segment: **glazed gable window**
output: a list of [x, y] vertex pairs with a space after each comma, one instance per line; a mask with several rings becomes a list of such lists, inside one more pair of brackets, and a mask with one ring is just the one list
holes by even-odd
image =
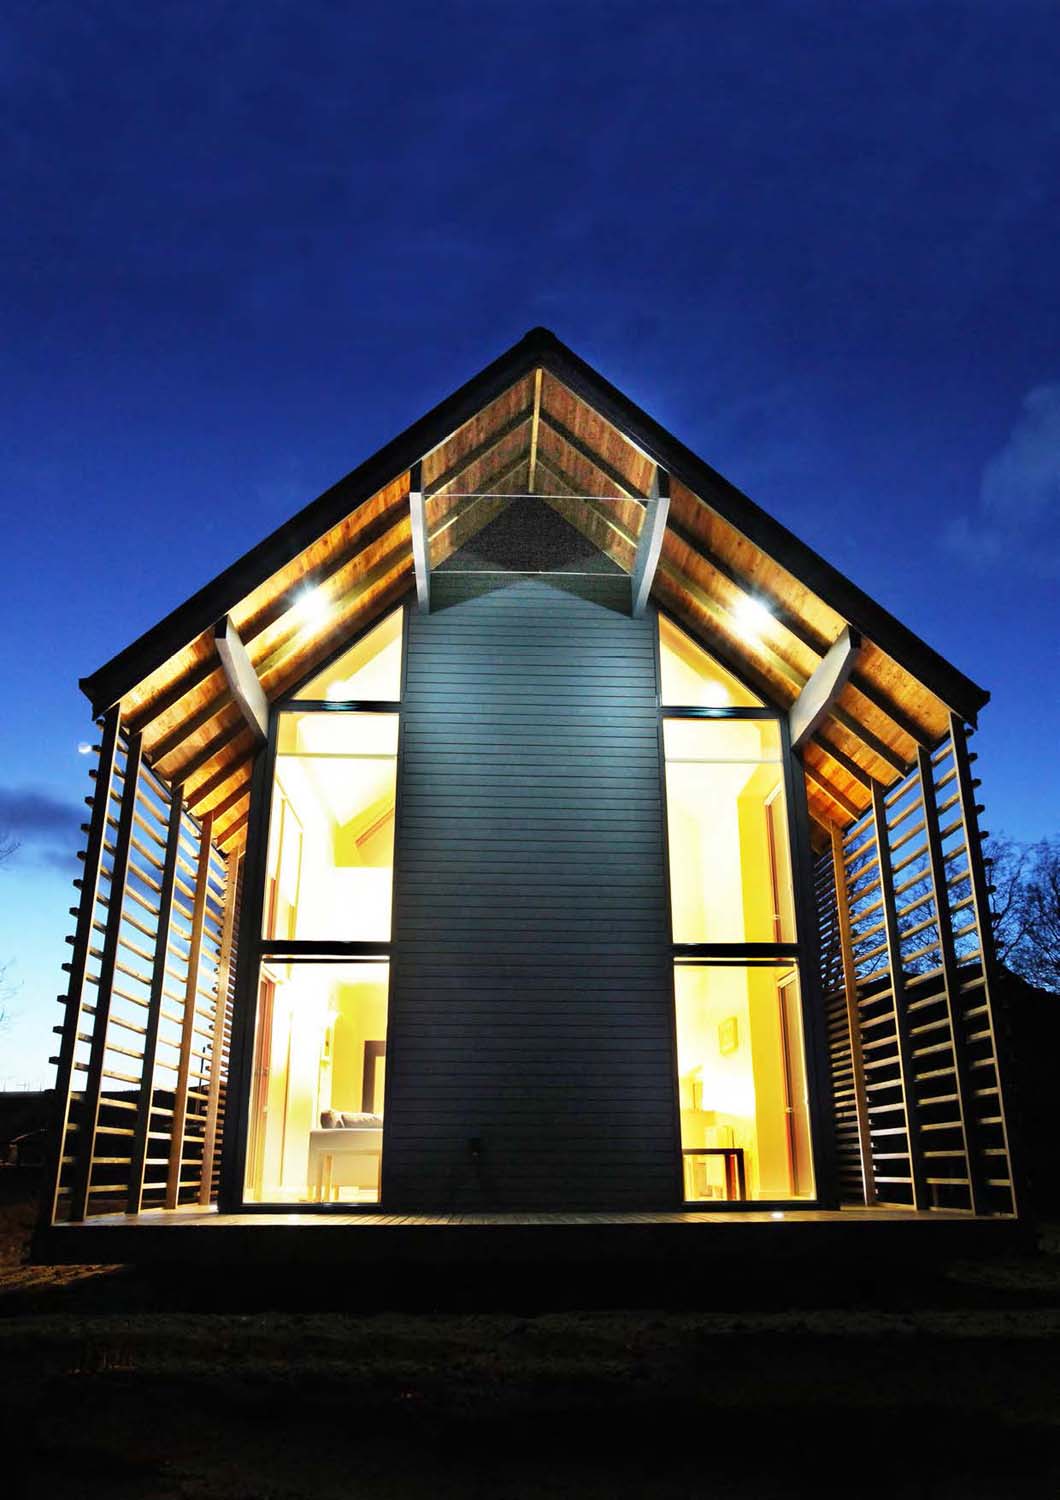
[[683, 1181], [686, 1201], [737, 1200], [780, 1201], [813, 1197], [814, 1185], [794, 908], [784, 731], [778, 714], [671, 621], [659, 616], [659, 682], [674, 969], [675, 1021]]

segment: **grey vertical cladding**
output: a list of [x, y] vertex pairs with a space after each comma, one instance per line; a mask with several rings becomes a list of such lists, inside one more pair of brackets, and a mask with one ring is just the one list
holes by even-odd
[[388, 1087], [384, 1192], [388, 1204], [413, 1208], [666, 1206], [677, 1199], [671, 976], [655, 687], [653, 619], [631, 619], [627, 578], [476, 579], [439, 573], [433, 581], [431, 614], [410, 613], [396, 858], [395, 951], [388, 1036]]

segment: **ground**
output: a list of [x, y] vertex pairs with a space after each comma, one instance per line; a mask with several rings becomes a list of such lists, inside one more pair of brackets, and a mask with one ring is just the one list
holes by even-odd
[[308, 1286], [295, 1267], [268, 1275], [155, 1277], [116, 1267], [35, 1268], [22, 1264], [33, 1214], [23, 1197], [9, 1191], [0, 1212], [0, 1421], [6, 1476], [23, 1480], [7, 1493], [164, 1500], [264, 1500], [450, 1497], [656, 1497], [923, 1496], [999, 1497], [1060, 1495], [1060, 1233], [1045, 1231], [1040, 1248], [982, 1264], [954, 1263], [928, 1276], [890, 1278], [883, 1268], [837, 1280], [784, 1270], [737, 1285], [704, 1285], [693, 1307], [684, 1293], [646, 1305], [643, 1285], [629, 1285], [625, 1307], [591, 1286], [557, 1288], [550, 1307], [523, 1284], [477, 1298], [440, 1292], [414, 1308], [372, 1309], [324, 1271]]

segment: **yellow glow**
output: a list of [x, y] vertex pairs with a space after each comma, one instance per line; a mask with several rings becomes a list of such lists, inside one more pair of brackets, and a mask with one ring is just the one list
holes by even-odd
[[[329, 1200], [355, 1203], [377, 1201], [381, 1152], [389, 971], [386, 963], [286, 964], [267, 961], [262, 965], [251, 1099], [246, 1191], [251, 1202], [298, 1203]], [[352, 1125], [325, 1126], [333, 1112], [359, 1117]]]
[[664, 616], [659, 615], [661, 701], [664, 706], [683, 707], [760, 707], [762, 702], [701, 647]]
[[664, 730], [673, 938], [677, 943], [794, 941], [794, 925], [790, 859], [779, 729], [773, 720], [666, 720]]
[[319, 673], [298, 692], [298, 698], [333, 701], [397, 701], [401, 694], [401, 675], [403, 611], [399, 608], [388, 615], [330, 665]]
[[325, 621], [331, 608], [327, 595], [321, 586], [304, 588], [297, 598], [295, 609], [300, 619], [307, 624], [318, 625]]
[[396, 714], [308, 712], [284, 714], [280, 722], [267, 872], [264, 936], [303, 940], [386, 941], [391, 930], [398, 718]]
[[770, 625], [773, 619], [771, 612], [758, 600], [751, 596], [742, 594], [733, 607], [732, 612], [734, 623], [739, 634], [750, 642], [757, 642]]
[[791, 968], [677, 965], [675, 974], [679, 1100], [686, 1197], [696, 1201], [733, 1196], [726, 1172], [726, 1151], [732, 1166], [740, 1155], [749, 1199], [807, 1198], [814, 1194], [798, 989]]

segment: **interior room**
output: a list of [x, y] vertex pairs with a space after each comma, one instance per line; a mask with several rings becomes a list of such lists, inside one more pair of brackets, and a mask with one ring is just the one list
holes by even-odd
[[391, 713], [288, 712], [280, 717], [270, 828], [263, 938], [267, 940], [389, 941], [391, 923], [398, 714]]
[[[687, 1201], [736, 1200], [782, 1201], [813, 1197], [814, 1188], [798, 978], [792, 955], [795, 939], [791, 860], [780, 727], [774, 717], [696, 717], [705, 710], [756, 711], [761, 701], [665, 617], [660, 617], [660, 654], [673, 942], [675, 946], [675, 1000], [684, 1192]], [[762, 954], [762, 945], [776, 946], [776, 955]]]
[[249, 1201], [265, 1203], [378, 1202], [382, 1150], [389, 965], [385, 963], [265, 962], [261, 967], [245, 1195]]
[[789, 943], [794, 941], [791, 870], [779, 728], [773, 719], [727, 720], [665, 719], [664, 740], [674, 943]]
[[814, 1187], [797, 974], [792, 966], [678, 963], [675, 968], [679, 1097], [685, 1197], [689, 1201], [746, 1199], [772, 1201], [813, 1197]]
[[[386, 953], [391, 934], [398, 713], [390, 711], [316, 710], [308, 708], [279, 714], [268, 848], [246, 1176], [246, 1198], [261, 1203], [378, 1202], [382, 1148], [389, 969]], [[297, 697], [307, 703], [396, 702], [400, 692], [402, 611], [396, 611], [308, 683]], [[335, 944], [365, 945], [368, 951], [335, 956]], [[329, 944], [327, 956], [296, 945]]]

